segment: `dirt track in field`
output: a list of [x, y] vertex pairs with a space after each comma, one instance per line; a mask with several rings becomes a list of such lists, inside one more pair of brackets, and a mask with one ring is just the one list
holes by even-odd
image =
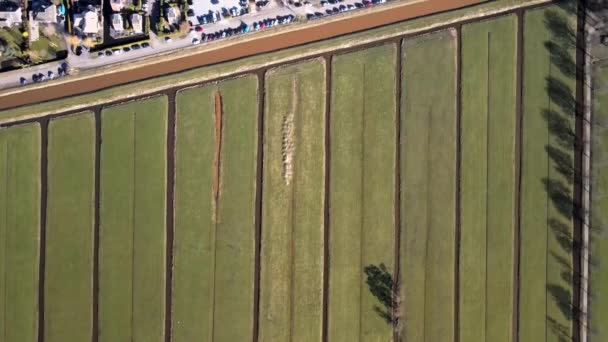
[[118, 85], [178, 72], [198, 67], [236, 59], [313, 42], [418, 17], [434, 13], [447, 11], [479, 3], [481, 0], [427, 0], [427, 1], [404, 6], [385, 11], [372, 12], [364, 16], [331, 21], [321, 25], [310, 27], [303, 26], [301, 30], [281, 33], [274, 36], [251, 40], [213, 51], [204, 51], [187, 56], [166, 60], [162, 60], [155, 64], [133, 69], [127, 72], [117, 72], [104, 74], [83, 80], [77, 80], [48, 87], [28, 90], [23, 92], [0, 97], [0, 109], [4, 109], [82, 94]]

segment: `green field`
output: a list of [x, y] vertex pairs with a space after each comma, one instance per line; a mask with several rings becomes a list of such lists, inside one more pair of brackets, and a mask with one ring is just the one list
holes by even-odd
[[93, 265], [95, 156], [94, 141], [95, 137], [94, 118], [92, 113], [84, 113], [50, 121], [48, 129], [48, 187], [47, 202], [45, 282], [44, 342], [85, 341], [90, 339], [92, 326]]
[[513, 299], [514, 291], [513, 275], [514, 251], [516, 171], [515, 141], [516, 105], [516, 16], [509, 16], [500, 19], [468, 25], [463, 28], [462, 37], [463, 60], [462, 107], [461, 131], [462, 136], [461, 183], [460, 297], [460, 341], [481, 341], [510, 342], [512, 338]]
[[[182, 91], [177, 95], [177, 130], [175, 208], [175, 241], [174, 284], [173, 331], [174, 341], [191, 341], [195, 339], [222, 341], [242, 341], [251, 339], [253, 331], [253, 296], [255, 228], [255, 206], [257, 142], [257, 77], [248, 76], [211, 85]], [[221, 102], [220, 137], [215, 136], [216, 100]], [[220, 160], [214, 160], [216, 149]], [[219, 186], [217, 193], [214, 187], [215, 181]]]
[[[572, 27], [575, 17], [558, 5], [512, 14], [416, 36], [410, 35], [346, 50], [327, 51], [320, 57], [254, 71], [248, 67], [287, 56], [284, 51], [133, 84], [141, 95], [115, 102], [120, 87], [78, 97], [91, 100], [80, 114], [58, 111], [49, 121], [23, 122], [0, 130], [0, 342], [36, 342], [41, 331], [44, 342], [326, 341], [511, 342], [519, 335], [518, 342], [570, 341], [574, 329], [573, 216], [574, 53]], [[601, 168], [595, 168], [594, 212], [602, 212], [605, 177]], [[325, 46], [370, 38], [369, 32], [291, 50], [306, 53]], [[598, 327], [608, 310], [599, 294], [592, 298], [592, 328]], [[202, 83], [198, 79], [237, 69], [245, 75]], [[605, 238], [597, 235], [592, 244], [592, 258], [601, 259]], [[27, 115], [52, 108], [50, 103], [12, 112]], [[176, 88], [162, 92], [147, 87], [173, 80]], [[378, 29], [377, 34], [403, 31], [410, 23]], [[606, 280], [599, 272], [592, 282], [594, 295]], [[523, 79], [517, 77], [519, 56], [523, 58]], [[518, 32], [523, 32], [523, 50], [518, 50]], [[599, 137], [594, 148], [608, 147]]]
[[[401, 143], [401, 236], [401, 274], [400, 281], [402, 301], [401, 314], [404, 318], [403, 339], [409, 341], [451, 341], [454, 334], [454, 270], [455, 258], [456, 140], [456, 67], [454, 31], [444, 31], [404, 41], [403, 50]], [[424, 67], [429, 63], [433, 65], [432, 69]], [[428, 91], [432, 86], [434, 91]]]
[[608, 339], [608, 328], [605, 323], [608, 316], [608, 298], [604, 294], [608, 287], [608, 225], [608, 153], [608, 97], [605, 92], [608, 85], [608, 68], [604, 60], [598, 70], [598, 78], [594, 80], [594, 98], [592, 137], [592, 177], [591, 181], [592, 191], [590, 251], [591, 256], [590, 275], [590, 287], [591, 297], [589, 307], [591, 333], [588, 341], [597, 342]]
[[164, 336], [165, 220], [166, 163], [167, 101], [166, 96], [105, 108], [101, 114], [101, 140], [99, 258], [99, 319], [100, 341], [164, 341]]
[[262, 231], [261, 271], [260, 316], [260, 341], [317, 341], [321, 340], [323, 293], [323, 260], [324, 160], [325, 156], [323, 139], [325, 127], [325, 75], [324, 64], [320, 59], [271, 71], [266, 75], [265, 126]]
[[0, 131], [0, 289], [4, 290], [0, 300], [0, 334], [5, 342], [37, 342], [38, 330], [38, 292], [39, 258], [40, 192], [40, 129], [38, 124], [28, 124]]
[[330, 121], [331, 156], [330, 163], [329, 279], [328, 338], [333, 341], [385, 341], [391, 338], [391, 327], [375, 308], [384, 309], [369, 289], [366, 272], [372, 267], [386, 266], [388, 274], [392, 273], [394, 261], [394, 193], [396, 101], [395, 94], [395, 77], [396, 49], [394, 45], [386, 45], [359, 52], [336, 56], [332, 62], [332, 88]]
[[[525, 18], [523, 101], [523, 125], [521, 199], [521, 279], [519, 327], [521, 342], [532, 342], [546, 339], [553, 341], [567, 339], [572, 333], [572, 255], [573, 216], [572, 209], [573, 167], [574, 79], [564, 72], [564, 66], [551, 56], [546, 41], [555, 44], [572, 59], [574, 49], [560, 30], [564, 28], [569, 19], [556, 7], [527, 12]], [[559, 23], [557, 32], [551, 31], [550, 19]], [[546, 329], [538, 328], [546, 325]]]

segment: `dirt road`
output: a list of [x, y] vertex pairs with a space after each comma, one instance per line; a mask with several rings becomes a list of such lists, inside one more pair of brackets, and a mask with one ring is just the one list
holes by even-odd
[[110, 72], [98, 76], [31, 90], [0, 96], [0, 109], [6, 109], [90, 92], [118, 85], [182, 71], [198, 67], [295, 46], [372, 28], [439, 12], [447, 11], [483, 2], [483, 0], [428, 0], [404, 6], [385, 11], [380, 10], [363, 16], [331, 21], [324, 24], [311, 27], [303, 26], [300, 30], [281, 33], [273, 36], [251, 40], [217, 50], [209, 51], [203, 51], [186, 56], [160, 60], [156, 63], [133, 69], [128, 72]]

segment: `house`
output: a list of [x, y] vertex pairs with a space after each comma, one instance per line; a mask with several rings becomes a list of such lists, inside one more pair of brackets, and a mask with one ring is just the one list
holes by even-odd
[[143, 19], [142, 15], [135, 13], [131, 15], [131, 20], [132, 28], [134, 33], [143, 33]]
[[175, 7], [171, 6], [170, 5], [166, 11], [167, 21], [170, 25], [178, 25], [180, 21], [180, 10]]
[[37, 2], [39, 3], [34, 3], [33, 8], [33, 20], [43, 23], [56, 23], [58, 15], [57, 6], [51, 3], [47, 3]]
[[76, 28], [86, 35], [93, 35], [98, 34], [101, 28], [98, 14], [91, 6], [85, 11], [74, 15], [74, 28]]
[[122, 15], [118, 13], [113, 13], [111, 18], [112, 20], [112, 26], [115, 32], [120, 33], [124, 31], [124, 25]]
[[113, 12], [119, 12], [125, 7], [129, 6], [131, 4], [127, 4], [127, 0], [110, 0], [110, 6]]
[[22, 12], [21, 8], [17, 3], [6, 1], [0, 3], [0, 28], [5, 27], [11, 27], [15, 25], [18, 25], [22, 23]]

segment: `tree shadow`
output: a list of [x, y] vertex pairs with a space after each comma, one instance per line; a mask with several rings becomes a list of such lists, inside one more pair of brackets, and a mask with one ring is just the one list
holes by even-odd
[[[552, 258], [547, 262], [553, 262], [558, 266], [561, 281], [554, 283], [547, 283], [546, 288], [550, 298], [559, 310], [561, 319], [551, 312], [547, 312], [546, 321], [547, 326], [560, 341], [572, 341], [575, 335], [572, 322], [578, 318], [578, 313], [574, 290], [580, 281], [580, 276], [578, 268], [569, 257], [578, 252], [579, 246], [574, 236], [572, 222], [579, 219], [578, 215], [580, 212], [576, 206], [572, 186], [581, 183], [575, 178], [580, 174], [574, 161], [574, 152], [582, 146], [573, 126], [573, 119], [582, 117], [582, 106], [576, 99], [574, 89], [568, 84], [568, 80], [575, 80], [580, 71], [576, 63], [574, 55], [577, 48], [584, 48], [578, 45], [577, 34], [568, 17], [559, 11], [551, 10], [545, 12], [544, 24], [550, 33], [550, 39], [543, 44], [549, 53], [552, 72], [546, 79], [546, 91], [552, 106], [541, 111], [541, 115], [546, 120], [551, 142], [545, 145], [545, 151], [556, 173], [542, 179], [547, 195], [555, 210], [555, 214], [548, 217], [548, 226], [557, 243], [557, 250], [547, 251]], [[557, 1], [558, 5], [568, 13], [577, 13], [578, 1]], [[562, 74], [558, 78], [553, 70]]]
[[380, 305], [375, 305], [374, 309], [381, 318], [388, 324], [395, 326], [399, 324], [399, 300], [398, 295], [395, 291], [395, 283], [391, 274], [384, 263], [377, 265], [371, 264], [363, 268], [367, 278], [366, 282], [371, 294], [378, 300]]

